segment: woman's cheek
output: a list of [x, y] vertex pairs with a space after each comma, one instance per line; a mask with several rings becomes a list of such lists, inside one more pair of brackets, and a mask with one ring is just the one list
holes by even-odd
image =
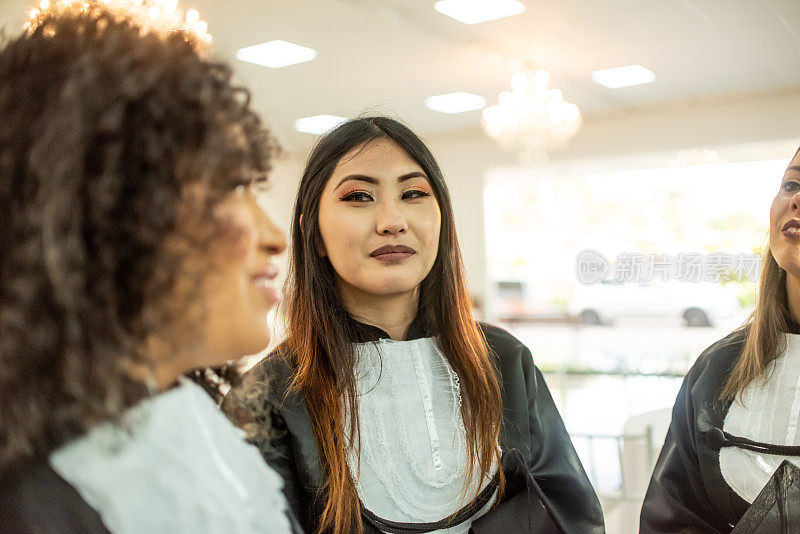
[[774, 224], [776, 220], [778, 213], [778, 206], [781, 199], [781, 195], [779, 192], [774, 198], [771, 204], [770, 209], [770, 221]]
[[328, 247], [332, 246], [349, 254], [353, 254], [359, 246], [362, 236], [366, 235], [365, 229], [367, 228], [368, 223], [361, 218], [351, 214], [334, 218], [330, 222], [331, 231], [328, 232], [326, 243], [329, 243]]
[[341, 231], [334, 235], [332, 243], [327, 247], [328, 253], [336, 256], [339, 264], [346, 268], [354, 266], [357, 261], [360, 248], [358, 240], [352, 238], [352, 235], [347, 228], [341, 228]]
[[219, 259], [224, 263], [237, 263], [248, 260], [255, 254], [256, 244], [258, 238], [256, 225], [252, 215], [246, 209], [231, 208], [220, 211], [217, 216], [221, 230], [217, 247]]
[[429, 244], [438, 244], [440, 232], [441, 232], [441, 216], [438, 210], [438, 204], [435, 211], [430, 218], [429, 228], [428, 229], [429, 240]]
[[771, 241], [778, 238], [779, 231], [778, 227], [781, 210], [780, 209], [781, 204], [785, 202], [781, 197], [780, 192], [774, 199], [770, 208], [770, 217], [769, 236]]

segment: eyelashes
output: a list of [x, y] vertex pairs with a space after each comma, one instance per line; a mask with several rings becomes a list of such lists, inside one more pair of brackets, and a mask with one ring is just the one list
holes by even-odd
[[421, 189], [409, 189], [403, 193], [403, 198], [420, 198], [429, 197], [431, 194]]
[[[341, 201], [345, 201], [366, 202], [374, 199], [369, 192], [361, 190], [357, 190], [344, 193], [340, 198]], [[405, 200], [409, 200], [431, 196], [431, 194], [421, 189], [412, 188], [403, 192], [402, 197]]]
[[343, 194], [340, 198], [341, 201], [352, 201], [363, 202], [373, 199], [368, 192], [362, 191], [354, 191]]
[[253, 189], [258, 193], [263, 193], [271, 190], [272, 183], [265, 178], [261, 178], [263, 179], [254, 180], [252, 184]]
[[243, 194], [249, 190], [257, 195], [265, 193], [271, 189], [272, 182], [268, 181], [267, 177], [258, 177], [260, 178], [244, 179], [234, 183], [234, 189], [238, 194]]

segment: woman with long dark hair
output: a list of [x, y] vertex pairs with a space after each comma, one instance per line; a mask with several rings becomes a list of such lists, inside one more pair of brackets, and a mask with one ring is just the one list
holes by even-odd
[[[641, 516], [641, 533], [728, 533], [747, 515], [738, 532], [755, 532], [755, 524], [761, 524], [761, 532], [785, 532], [779, 522], [769, 527], [769, 504], [781, 498], [759, 499], [762, 490], [772, 481], [785, 488], [791, 485], [784, 473], [797, 469], [783, 462], [799, 463], [800, 459], [800, 306], [800, 153], [799, 149], [787, 169], [770, 209], [769, 242], [763, 257], [756, 306], [748, 321], [741, 327], [703, 352], [685, 378], [674, 407], [671, 424], [648, 489]], [[800, 523], [796, 500], [789, 503], [782, 518], [796, 528]]]
[[388, 117], [366, 117], [346, 122], [322, 138], [311, 153], [300, 184], [292, 220], [290, 264], [286, 287], [286, 342], [250, 372], [232, 398], [243, 397], [255, 406], [267, 399], [276, 405], [286, 426], [278, 440], [258, 440], [267, 459], [285, 478], [288, 501], [308, 532], [342, 533], [368, 531], [405, 532], [571, 532], [584, 534], [604, 531], [599, 502], [582, 468], [551, 397], [528, 349], [505, 330], [473, 320], [449, 194], [440, 168], [428, 148], [410, 129]]
[[266, 315], [277, 301], [277, 290], [268, 286], [277, 273], [271, 258], [285, 249], [285, 238], [256, 203], [254, 187], [264, 180], [276, 147], [248, 104], [248, 91], [231, 85], [229, 67], [201, 58], [190, 35], [177, 31], [166, 34], [147, 29], [126, 13], [111, 11], [103, 1], [76, 4], [56, 3], [32, 26], [0, 49], [0, 379], [0, 532], [106, 533], [110, 532], [281, 533], [291, 528], [280, 480], [198, 385], [182, 376], [193, 370], [222, 381], [236, 377], [224, 367], [227, 361], [258, 351], [269, 343]]

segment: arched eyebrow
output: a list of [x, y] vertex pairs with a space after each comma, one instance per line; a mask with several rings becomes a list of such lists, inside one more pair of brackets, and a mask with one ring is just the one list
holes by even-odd
[[[334, 191], [347, 181], [352, 180], [362, 181], [370, 184], [377, 185], [381, 182], [378, 178], [365, 175], [353, 174], [344, 177], [335, 187]], [[410, 179], [419, 177], [427, 180], [428, 178], [425, 173], [418, 171], [407, 173], [398, 177], [397, 182], [401, 183]]]
[[792, 165], [787, 168], [787, 172], [790, 171], [795, 171], [800, 172], [800, 165]]

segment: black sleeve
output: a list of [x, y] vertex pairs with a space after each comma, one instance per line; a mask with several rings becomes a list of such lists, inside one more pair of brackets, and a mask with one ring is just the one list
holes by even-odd
[[269, 383], [269, 373], [264, 369], [257, 366], [248, 373], [243, 384], [227, 393], [221, 405], [221, 410], [237, 426], [245, 430], [248, 442], [257, 448], [268, 465], [280, 475], [283, 480], [283, 492], [289, 507], [289, 517], [294, 531], [299, 531], [297, 518], [303, 518], [300, 485], [296, 470], [292, 437], [276, 403], [270, 394], [270, 387], [263, 387]]
[[[288, 431], [281, 434], [277, 433], [267, 441], [258, 441], [252, 442], [260, 451], [267, 464], [283, 478], [283, 492], [289, 507], [287, 514], [293, 533], [298, 534], [302, 533], [303, 529], [298, 519], [304, 517], [300, 498], [299, 483], [295, 467], [293, 449], [289, 432]], [[275, 417], [282, 420], [278, 412]]]
[[694, 406], [692, 400], [692, 388], [701, 367], [696, 364], [686, 377], [678, 394], [672, 413], [672, 420], [662, 449], [657, 462], [645, 497], [640, 520], [640, 534], [669, 534], [673, 533], [692, 534], [721, 533], [720, 526], [726, 524], [712, 506], [702, 479], [698, 456]]
[[602, 510], [595, 492], [584, 470], [541, 373], [534, 364], [530, 351], [523, 344], [522, 365], [528, 396], [531, 458], [529, 468], [532, 475], [542, 490], [548, 507], [557, 522], [567, 534], [588, 534], [605, 532]]
[[81, 498], [77, 491], [56, 473], [45, 461], [32, 464], [0, 480], [0, 534], [110, 534], [102, 522], [98, 513]]
[[[273, 469], [281, 476], [284, 482], [283, 491], [292, 514], [297, 519], [303, 517], [304, 508], [301, 498], [302, 494], [296, 468], [291, 433], [287, 430], [282, 432], [277, 432], [268, 440], [257, 441], [252, 443], [257, 447], [268, 464]], [[277, 412], [273, 420], [285, 427], [281, 415]]]

